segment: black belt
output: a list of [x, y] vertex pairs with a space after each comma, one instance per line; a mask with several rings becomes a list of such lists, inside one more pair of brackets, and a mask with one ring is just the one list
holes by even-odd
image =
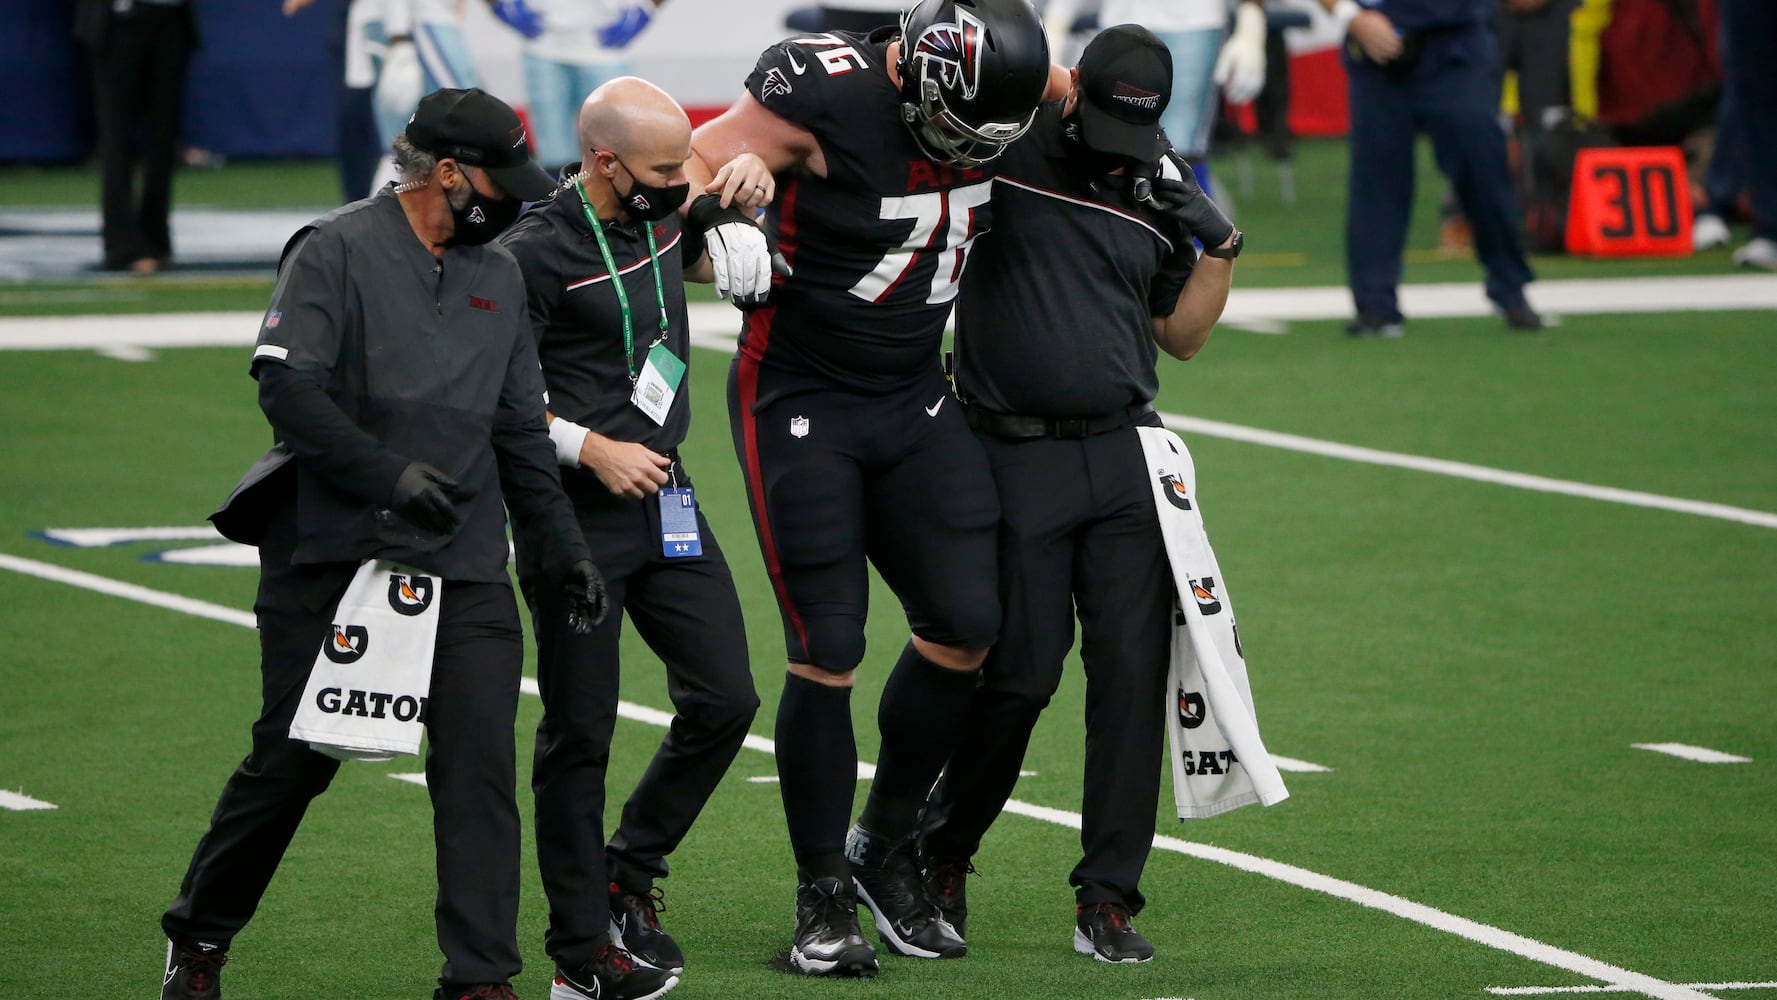
[[964, 407], [965, 418], [972, 429], [998, 437], [1013, 439], [1055, 438], [1064, 439], [1079, 439], [1119, 429], [1134, 424], [1155, 413], [1152, 404], [1139, 404], [1112, 413], [1076, 418], [1052, 418], [992, 412], [975, 407]]

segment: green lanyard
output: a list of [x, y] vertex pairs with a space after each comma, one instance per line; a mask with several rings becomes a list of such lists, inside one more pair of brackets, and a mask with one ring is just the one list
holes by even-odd
[[[575, 185], [581, 198], [583, 211], [594, 233], [606, 266], [621, 312], [623, 328], [625, 363], [632, 385], [638, 381], [639, 375], [633, 362], [634, 336], [632, 316], [628, 296], [601, 224], [592, 210], [581, 181], [576, 180]], [[659, 313], [660, 343], [665, 341], [669, 328], [657, 250], [652, 224], [644, 221]]]

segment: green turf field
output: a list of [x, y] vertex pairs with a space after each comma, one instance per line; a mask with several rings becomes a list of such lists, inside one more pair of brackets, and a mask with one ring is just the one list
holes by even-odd
[[[1161, 951], [1150, 966], [1109, 968], [1069, 948], [1075, 831], [1053, 821], [1008, 814], [992, 830], [971, 883], [970, 957], [940, 964], [888, 957], [874, 982], [804, 981], [769, 965], [788, 942], [794, 876], [778, 800], [770, 755], [746, 749], [674, 862], [663, 920], [688, 950], [689, 971], [674, 997], [956, 997], [1256, 1000], [1488, 998], [1487, 987], [1570, 987], [1634, 980], [1625, 996], [1697, 997], [1672, 984], [1764, 984], [1702, 994], [1758, 1000], [1777, 986], [1777, 529], [1185, 434], [1196, 456], [1203, 507], [1236, 603], [1264, 735], [1273, 751], [1332, 769], [1287, 775], [1290, 801], [1181, 826], [1161, 808], [1157, 833], [1230, 852], [1156, 850], [1139, 925]], [[1161, 410], [1366, 447], [1761, 511], [1777, 511], [1777, 320], [1769, 313], [1574, 316], [1539, 337], [1505, 335], [1493, 320], [1416, 320], [1400, 342], [1347, 342], [1334, 321], [1293, 323], [1284, 337], [1220, 330], [1196, 361], [1163, 364]], [[0, 562], [0, 596], [16, 638], [0, 665], [0, 789], [56, 804], [55, 811], [0, 811], [0, 996], [149, 995], [164, 947], [157, 924], [257, 711], [256, 642], [250, 629], [22, 574]], [[176, 565], [144, 558], [201, 541], [67, 548], [32, 535], [47, 528], [197, 526], [270, 437], [254, 404], [245, 348], [164, 350], [135, 364], [84, 351], [0, 352], [0, 553], [246, 612], [256, 577], [250, 569]], [[435, 975], [429, 809], [423, 789], [387, 777], [418, 766], [349, 764], [314, 807], [224, 977], [231, 999], [425, 998]], [[683, 451], [740, 585], [763, 708], [751, 731], [769, 738], [782, 671], [782, 634], [750, 529], [724, 418], [722, 354], [700, 349], [692, 358], [693, 432]], [[1081, 773], [1080, 672], [1074, 668], [1037, 734], [1017, 800], [1053, 810], [1078, 810]], [[862, 758], [875, 759], [875, 698], [905, 635], [894, 601], [879, 587], [854, 710]], [[526, 854], [521, 996], [548, 996], [543, 895]], [[612, 751], [611, 812], [638, 775], [663, 731], [624, 720]], [[1335, 195], [1314, 196], [1309, 227], [1275, 237], [1315, 260], [1337, 249]], [[670, 709], [658, 663], [628, 639], [624, 698], [641, 706]], [[1292, 278], [1241, 262], [1236, 285], [1337, 282], [1335, 261]], [[1706, 764], [1631, 748], [1681, 742], [1751, 758], [1750, 763]], [[79, 296], [85, 285], [28, 312], [149, 311]], [[525, 697], [519, 719], [521, 806], [528, 816], [528, 747], [540, 704]], [[234, 288], [223, 308], [262, 308], [264, 290]], [[1659, 268], [1669, 274], [1726, 269], [1706, 259]], [[1460, 280], [1456, 264], [1418, 278]]]

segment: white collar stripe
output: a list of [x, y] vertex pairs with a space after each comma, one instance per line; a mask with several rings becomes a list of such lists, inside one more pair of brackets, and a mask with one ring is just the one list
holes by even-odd
[[1173, 249], [1173, 242], [1151, 225], [1138, 217], [1111, 206], [1070, 196], [1011, 179], [1002, 174], [996, 178], [996, 183], [1003, 183], [1042, 196], [1111, 214], [1140, 226], [1147, 230], [1167, 246], [1169, 251]]

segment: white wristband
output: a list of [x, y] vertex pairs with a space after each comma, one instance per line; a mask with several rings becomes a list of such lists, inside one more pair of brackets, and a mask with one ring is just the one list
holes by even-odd
[[548, 425], [549, 436], [555, 447], [558, 463], [563, 466], [577, 468], [581, 465], [580, 458], [581, 450], [585, 439], [589, 433], [589, 428], [556, 416]]
[[1330, 13], [1342, 33], [1348, 30], [1350, 24], [1364, 9], [1354, 0], [1338, 0], [1331, 9]]

